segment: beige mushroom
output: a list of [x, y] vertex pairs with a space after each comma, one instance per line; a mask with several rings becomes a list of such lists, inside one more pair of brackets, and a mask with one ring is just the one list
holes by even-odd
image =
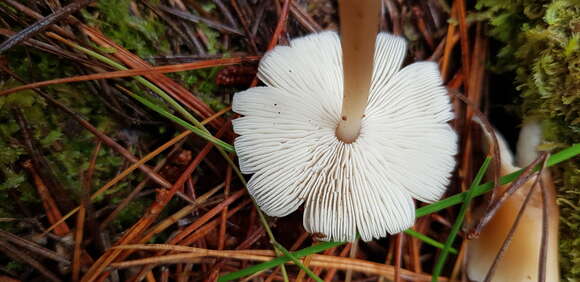
[[[506, 251], [498, 265], [491, 281], [506, 282], [531, 281], [538, 281], [542, 227], [542, 192], [540, 187], [535, 187], [529, 203]], [[482, 230], [478, 238], [468, 241], [467, 276], [474, 281], [484, 281], [487, 274], [498, 252], [514, 222], [519, 211], [535, 180], [533, 177], [517, 191], [507, 199], [495, 215]], [[530, 164], [537, 156], [537, 147], [541, 142], [541, 131], [540, 126], [535, 120], [524, 124], [521, 130], [517, 146], [517, 153], [515, 165], [512, 154], [503, 138], [497, 133], [499, 145], [501, 152], [501, 174], [506, 175]], [[559, 214], [556, 202], [556, 193], [554, 185], [548, 170], [544, 170], [541, 177], [548, 196], [548, 228], [546, 277], [546, 281], [559, 281], [558, 258], [558, 228]], [[507, 190], [508, 185], [498, 187], [498, 196]], [[488, 143], [490, 137], [485, 133]]]

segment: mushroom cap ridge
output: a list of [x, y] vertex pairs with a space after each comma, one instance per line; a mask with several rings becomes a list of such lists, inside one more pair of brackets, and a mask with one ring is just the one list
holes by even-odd
[[289, 46], [278, 46], [266, 54], [259, 64], [258, 76], [267, 86], [250, 88], [234, 95], [233, 110], [243, 116], [233, 121], [234, 132], [239, 134], [234, 142], [243, 174], [253, 174], [248, 184], [248, 191], [262, 210], [270, 216], [282, 217], [296, 210], [305, 202], [304, 227], [308, 232], [325, 234], [324, 240], [354, 241], [357, 233], [366, 241], [403, 231], [413, 225], [415, 217], [413, 198], [426, 202], [437, 201], [444, 193], [455, 165], [455, 156], [457, 149], [457, 136], [448, 123], [453, 117], [449, 98], [441, 80], [437, 64], [432, 62], [417, 62], [400, 69], [406, 53], [405, 39], [382, 32], [377, 37], [370, 96], [358, 139], [347, 145], [336, 138], [335, 129], [341, 117], [343, 77], [340, 39], [335, 32], [321, 32], [292, 40]]

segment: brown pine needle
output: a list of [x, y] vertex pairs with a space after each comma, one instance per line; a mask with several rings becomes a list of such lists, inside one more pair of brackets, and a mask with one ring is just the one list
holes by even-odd
[[[136, 169], [168, 148], [187, 136], [193, 132], [189, 131], [185, 131], [167, 142], [148, 154], [144, 157], [133, 164], [104, 185], [91, 195], [91, 199], [94, 199], [106, 192], [110, 188], [119, 182], [131, 173]], [[72, 216], [80, 209], [80, 207], [76, 207], [64, 216], [57, 222], [50, 227], [45, 230], [43, 234], [45, 234], [49, 232], [56, 227], [56, 226]]]
[[[193, 132], [189, 131], [184, 131], [184, 132], [170, 140], [145, 156], [126, 169], [100, 188], [92, 195], [91, 194], [91, 199], [94, 199], [99, 196], [127, 176], [138, 167], [144, 164], [151, 159], [155, 157], [168, 148], [181, 140]], [[73, 215], [78, 211], [80, 207], [76, 207], [76, 208], [72, 210], [44, 231], [43, 234], [44, 235], [53, 230], [57, 226]], [[221, 111], [201, 122], [205, 124], [229, 111], [229, 107], [227, 111]]]
[[[453, 6], [457, 5], [456, 10], [458, 16], [460, 35], [460, 40], [462, 60], [462, 64], [463, 72], [465, 77], [470, 77], [470, 56], [469, 47], [468, 26], [466, 13], [465, 0], [454, 0]], [[467, 83], [463, 86], [466, 93], [469, 87], [468, 87]]]
[[395, 242], [395, 274], [394, 281], [397, 282], [401, 282], [401, 275], [403, 250], [404, 240], [404, 233], [400, 233], [396, 235]]
[[[183, 252], [183, 253], [160, 256], [114, 263], [110, 265], [113, 268], [125, 268], [143, 265], [156, 264], [171, 264], [188, 262], [194, 259], [205, 257], [212, 257], [256, 261], [269, 261], [275, 257], [274, 251], [266, 250], [213, 250], [191, 247], [172, 245], [152, 244], [146, 245], [121, 245], [114, 248], [119, 249], [166, 251]], [[311, 261], [310, 265], [316, 267], [321, 267], [330, 269], [351, 270], [371, 274], [384, 276], [393, 280], [395, 271], [393, 266], [357, 259], [314, 254]], [[430, 276], [425, 274], [418, 274], [408, 270], [401, 269], [401, 277], [415, 281], [426, 281], [430, 280]], [[441, 278], [440, 281], [447, 281], [447, 278]], [[293, 264], [289, 261], [288, 264]]]
[[60, 20], [81, 9], [96, 0], [77, 0], [58, 10], [46, 17], [39, 20], [35, 23], [22, 30], [5, 41], [0, 44], [0, 54], [21, 42], [48, 28], [54, 23]]
[[227, 58], [180, 64], [160, 66], [147, 68], [134, 69], [93, 74], [69, 77], [38, 82], [24, 85], [0, 91], [0, 96], [6, 95], [25, 90], [59, 84], [105, 79], [119, 78], [146, 75], [168, 73], [193, 70], [231, 65], [258, 61], [261, 58], [258, 56], [248, 56], [250, 57]]
[[60, 236], [64, 236], [71, 232], [68, 226], [64, 221], [65, 219], [62, 215], [53, 197], [48, 189], [45, 184], [43, 179], [39, 176], [36, 169], [31, 161], [26, 161], [23, 165], [29, 172], [32, 176], [37, 190], [50, 223], [54, 225], [55, 234]]
[[[185, 182], [214, 146], [213, 143], [208, 143], [188, 166], [171, 188], [167, 190], [162, 191], [155, 202], [151, 205], [143, 217], [128, 230], [122, 238], [118, 240], [116, 244], [126, 244], [139, 239], [146, 228], [150, 226], [173, 197], [179, 188], [181, 188]], [[119, 250], [111, 250], [106, 252], [94, 263], [84, 276], [81, 281], [92, 281], [101, 276], [105, 279], [109, 273], [102, 273], [105, 268], [117, 258], [122, 259], [129, 255], [129, 253], [122, 254]], [[230, 124], [226, 124], [216, 133], [216, 137], [221, 137]]]
[[[459, 36], [455, 36], [456, 29], [456, 25], [452, 24], [448, 25], [446, 40], [445, 38], [445, 47], [443, 57], [440, 63], [440, 69], [443, 82], [447, 82], [449, 75], [449, 67], [451, 60], [451, 55], [453, 48], [455, 44], [459, 38]], [[456, 5], [453, 5], [451, 12], [451, 17], [454, 17], [456, 14]]]

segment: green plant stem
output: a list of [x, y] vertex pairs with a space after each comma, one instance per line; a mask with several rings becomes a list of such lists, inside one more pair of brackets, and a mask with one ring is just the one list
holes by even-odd
[[455, 240], [456, 236], [460, 229], [463, 224], [464, 218], [470, 203], [474, 196], [475, 187], [478, 187], [485, 174], [486, 173], [492, 158], [488, 156], [480, 168], [475, 178], [470, 187], [466, 192], [462, 205], [455, 221], [453, 225], [446, 241], [443, 249], [435, 265], [432, 275], [432, 281], [437, 282], [440, 274], [444, 266], [452, 244]]
[[[423, 234], [412, 229], [408, 229], [403, 232], [408, 235], [409, 235], [418, 239], [425, 243], [440, 249], [444, 249], [444, 244], [437, 241]], [[448, 251], [453, 254], [458, 254], [457, 250], [451, 247]]]
[[167, 118], [191, 131], [201, 137], [231, 152], [234, 152], [234, 148], [229, 144], [198, 128], [193, 126], [189, 123], [176, 116], [173, 115], [159, 106], [145, 98], [136, 94], [128, 92], [130, 96], [152, 110]]

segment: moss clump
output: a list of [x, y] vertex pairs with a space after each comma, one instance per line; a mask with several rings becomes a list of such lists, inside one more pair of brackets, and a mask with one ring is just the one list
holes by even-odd
[[134, 53], [142, 57], [167, 52], [169, 49], [169, 44], [165, 37], [165, 26], [152, 11], [140, 9], [138, 10], [131, 6], [131, 0], [102, 0], [97, 2], [97, 10], [91, 11], [83, 10], [83, 15], [88, 23], [98, 28], [108, 37], [114, 40], [120, 45]]
[[[174, 50], [187, 54], [193, 51], [186, 48], [182, 38], [176, 34], [149, 8], [129, 0], [101, 0], [97, 2], [96, 9], [86, 9], [82, 11], [83, 16], [89, 24], [96, 27], [108, 37], [124, 48], [145, 59], [155, 56], [162, 56], [170, 53]], [[199, 70], [175, 73], [166, 75], [184, 83], [187, 88], [198, 96], [214, 110], [220, 110], [226, 106], [225, 101], [220, 97], [215, 95], [217, 88], [214, 82], [218, 67], [207, 70]], [[221, 46], [219, 32], [202, 23], [196, 25], [207, 40], [205, 41], [208, 54], [228, 53]], [[200, 1], [199, 5], [205, 12], [209, 13], [216, 9], [215, 3], [207, 1]], [[134, 84], [130, 89], [135, 90], [140, 89]], [[149, 1], [154, 4], [160, 1]]]
[[[20, 112], [29, 125], [31, 134], [37, 149], [48, 163], [56, 181], [62, 185], [69, 194], [71, 200], [78, 201], [81, 184], [80, 173], [87, 168], [90, 157], [95, 145], [95, 136], [83, 129], [65, 113], [48, 103], [40, 96], [29, 90], [0, 97], [0, 160], [0, 217], [16, 219], [0, 222], [0, 229], [18, 232], [23, 225], [18, 224], [25, 216], [20, 206], [26, 206], [31, 212], [40, 214], [44, 213], [35, 185], [21, 164], [32, 157], [26, 149], [21, 128], [15, 118], [15, 113]], [[27, 80], [45, 80], [69, 75], [70, 67], [55, 57], [32, 50], [26, 52], [20, 47], [9, 51], [7, 63], [21, 77]], [[112, 120], [106, 109], [94, 95], [82, 95], [88, 91], [80, 85], [60, 85], [46, 89], [47, 93], [76, 112], [80, 113], [93, 124], [106, 132], [114, 128]], [[94, 179], [95, 185], [101, 185], [116, 172], [122, 161], [121, 157], [113, 153], [107, 148], [103, 148], [97, 164]], [[7, 89], [21, 85], [16, 80], [6, 76], [0, 76], [0, 89]]]
[[[478, 0], [478, 7], [488, 16], [491, 26], [490, 35], [505, 44], [498, 55], [498, 60], [494, 64], [494, 68], [499, 71], [510, 71], [514, 73], [516, 88], [521, 94], [521, 110], [523, 118], [535, 117], [544, 120], [544, 129], [547, 142], [544, 146], [551, 149], [563, 147], [580, 142], [580, 0], [526, 0], [514, 1], [492, 0]], [[558, 201], [561, 211], [561, 256], [562, 278], [569, 281], [577, 281], [580, 277], [580, 241], [576, 233], [580, 225], [580, 217], [577, 212], [580, 207], [580, 161], [573, 160], [559, 166], [555, 172], [559, 190]]]

